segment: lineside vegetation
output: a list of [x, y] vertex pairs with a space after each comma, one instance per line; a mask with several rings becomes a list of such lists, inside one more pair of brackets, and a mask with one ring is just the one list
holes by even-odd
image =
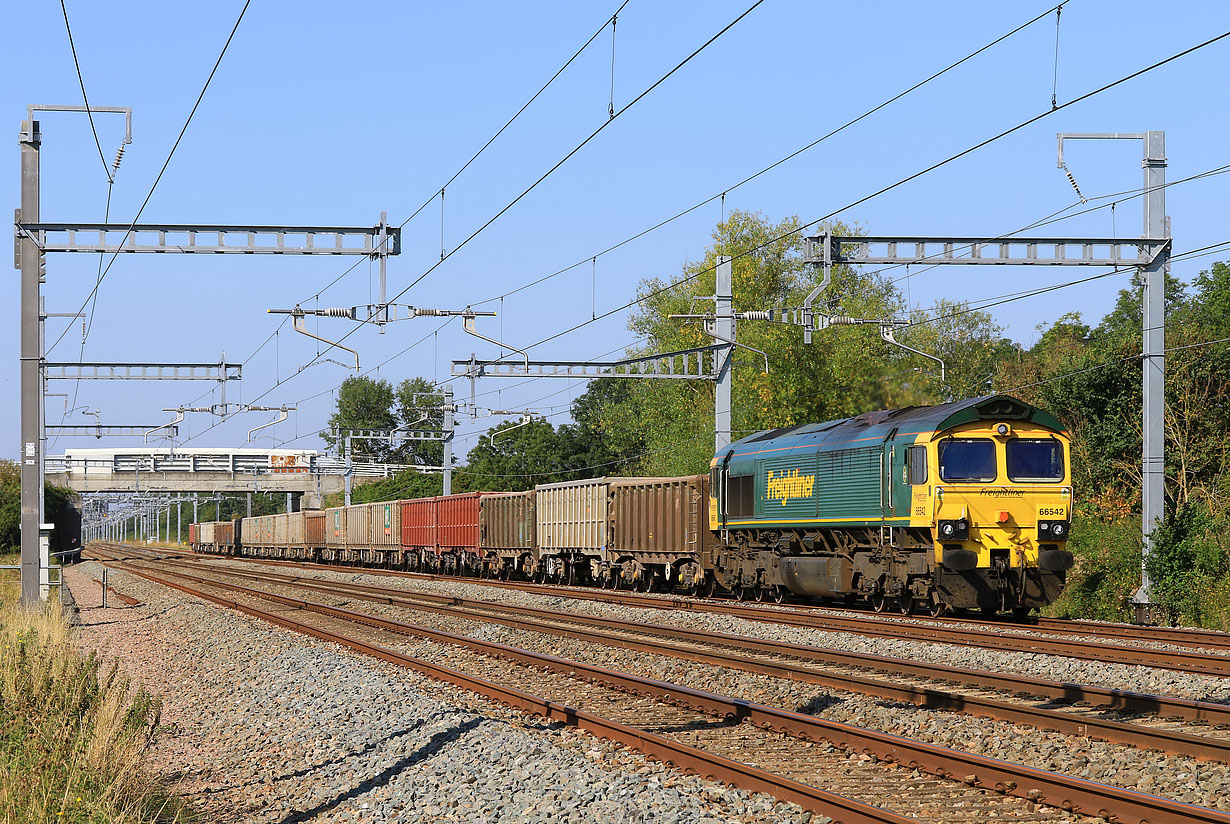
[[193, 821], [186, 809], [148, 776], [144, 759], [159, 723], [160, 703], [144, 692], [135, 689], [113, 669], [105, 669], [94, 655], [84, 656], [74, 646], [72, 632], [55, 601], [38, 612], [21, 609], [14, 599], [16, 588], [7, 584], [0, 603], [0, 820], [7, 824], [34, 822], [67, 822], [97, 824], [136, 824]]

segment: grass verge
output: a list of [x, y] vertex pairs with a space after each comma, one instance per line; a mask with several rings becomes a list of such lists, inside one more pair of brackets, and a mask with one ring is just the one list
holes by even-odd
[[28, 822], [79, 822], [83, 824], [108, 824], [124, 822], [188, 822], [193, 820], [181, 803], [148, 777], [143, 761], [159, 721], [160, 704], [145, 692], [135, 689], [112, 668], [105, 670], [94, 655], [82, 655], [72, 643], [72, 631], [54, 601], [42, 610], [22, 610], [16, 603], [13, 586], [0, 591], [0, 739], [0, 823], [13, 824]]

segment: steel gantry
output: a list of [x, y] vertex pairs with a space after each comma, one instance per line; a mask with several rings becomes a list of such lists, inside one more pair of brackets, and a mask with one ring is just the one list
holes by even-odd
[[470, 360], [451, 362], [451, 376], [470, 378], [473, 399], [475, 380], [480, 377], [531, 377], [585, 379], [604, 378], [714, 381], [715, 387], [715, 448], [720, 449], [730, 443], [732, 357], [734, 348], [742, 346], [736, 342], [735, 321], [736, 315], [732, 310], [732, 269], [730, 256], [719, 256], [715, 270], [715, 312], [713, 316], [686, 316], [708, 319], [705, 332], [717, 342], [706, 346], [611, 361], [551, 361], [513, 360], [479, 361], [473, 353]]
[[[21, 465], [21, 601], [29, 605], [39, 600], [40, 532], [43, 513], [41, 494], [45, 437], [43, 407], [44, 361], [41, 349], [42, 317], [41, 292], [46, 252], [257, 255], [317, 255], [364, 256], [379, 260], [382, 292], [387, 256], [401, 253], [401, 229], [389, 227], [383, 214], [375, 227], [357, 227], [282, 225], [184, 224], [44, 223], [40, 222], [40, 122], [34, 118], [35, 110], [87, 111], [84, 107], [31, 106], [27, 119], [22, 122], [19, 138], [21, 153], [21, 207], [15, 213], [15, 267], [21, 271], [20, 327]], [[131, 115], [131, 110], [91, 106], [88, 111], [120, 111]], [[88, 365], [78, 364], [79, 370], [89, 371]]]
[[1148, 566], [1153, 534], [1164, 515], [1164, 425], [1165, 279], [1173, 246], [1165, 211], [1165, 132], [1150, 131], [1142, 133], [1099, 133], [1059, 134], [1059, 166], [1065, 170], [1062, 141], [1076, 139], [1129, 139], [1142, 141], [1144, 182], [1143, 234], [1138, 238], [1008, 237], [993, 238], [924, 236], [840, 236], [825, 233], [805, 239], [805, 261], [824, 268], [822, 284], [810, 294], [800, 310], [780, 310], [780, 320], [803, 326], [808, 342], [812, 331], [820, 329], [835, 320], [813, 310], [813, 303], [830, 279], [831, 267], [838, 264], [912, 265], [1081, 266], [1136, 268], [1143, 291], [1142, 388], [1143, 409], [1142, 470], [1142, 584], [1133, 597], [1138, 622], [1150, 621], [1151, 596]]
[[348, 507], [351, 503], [354, 470], [353, 455], [353, 440], [379, 441], [394, 446], [408, 442], [439, 441], [443, 446], [442, 467], [417, 467], [431, 471], [442, 471], [442, 494], [450, 496], [452, 489], [452, 444], [456, 424], [454, 416], [458, 408], [453, 401], [453, 390], [451, 386], [445, 386], [438, 392], [415, 393], [415, 403], [419, 397], [438, 397], [442, 401], [436, 405], [410, 407], [428, 412], [416, 423], [420, 422], [433, 412], [442, 413], [440, 429], [415, 429], [408, 426], [382, 430], [368, 429], [332, 428], [331, 435], [336, 439], [345, 441], [344, 501]]

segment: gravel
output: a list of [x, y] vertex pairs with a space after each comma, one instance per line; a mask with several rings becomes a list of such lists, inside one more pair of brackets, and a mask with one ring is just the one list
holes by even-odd
[[608, 616], [809, 645], [989, 671], [1012, 673], [1064, 682], [1113, 686], [1122, 689], [1230, 704], [1230, 678], [1177, 672], [1149, 667], [1079, 660], [1056, 655], [983, 649], [937, 643], [890, 639], [765, 623], [725, 615], [674, 610], [659, 610], [552, 596], [535, 595], [508, 588], [486, 586], [464, 581], [432, 581], [371, 574], [362, 575], [325, 569], [318, 573], [336, 580], [348, 580], [416, 591], [453, 595], [515, 605], [543, 607], [599, 616]]
[[246, 617], [112, 570], [111, 585], [143, 602], [137, 607], [100, 606], [97, 563], [84, 563], [65, 573], [79, 610], [79, 643], [116, 661], [122, 672], [164, 699], [161, 731], [150, 756], [152, 767], [208, 822], [430, 821], [435, 822], [645, 822], [726, 824], [768, 820], [792, 822], [824, 821], [764, 795], [751, 794], [680, 773], [623, 748], [571, 728], [546, 723], [396, 667]]
[[[860, 727], [877, 730], [1112, 785], [1120, 786], [1203, 806], [1230, 811], [1230, 766], [1152, 752], [1077, 736], [1035, 730], [1003, 722], [883, 700], [860, 694], [826, 689], [790, 680], [611, 647], [499, 625], [312, 593], [314, 599], [503, 644], [616, 669], [698, 689], [715, 691]], [[394, 645], [413, 655], [430, 659], [440, 656], [438, 643], [409, 641]], [[570, 609], [586, 603], [573, 600], [564, 605]]]

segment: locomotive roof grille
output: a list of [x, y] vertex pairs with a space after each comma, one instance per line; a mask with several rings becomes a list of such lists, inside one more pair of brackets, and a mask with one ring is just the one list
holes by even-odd
[[981, 421], [1009, 420], [1024, 421], [1059, 432], [1066, 432], [1066, 427], [1045, 411], [1006, 395], [992, 395], [932, 406], [915, 406], [892, 410], [877, 410], [852, 417], [819, 423], [797, 425], [759, 432], [738, 441], [719, 451], [718, 456], [733, 454], [738, 447], [778, 440], [790, 441], [799, 437], [820, 443], [853, 435], [857, 440], [876, 436], [876, 429], [883, 429], [885, 437], [893, 427], [901, 432], [916, 431], [941, 433], [962, 424]]

